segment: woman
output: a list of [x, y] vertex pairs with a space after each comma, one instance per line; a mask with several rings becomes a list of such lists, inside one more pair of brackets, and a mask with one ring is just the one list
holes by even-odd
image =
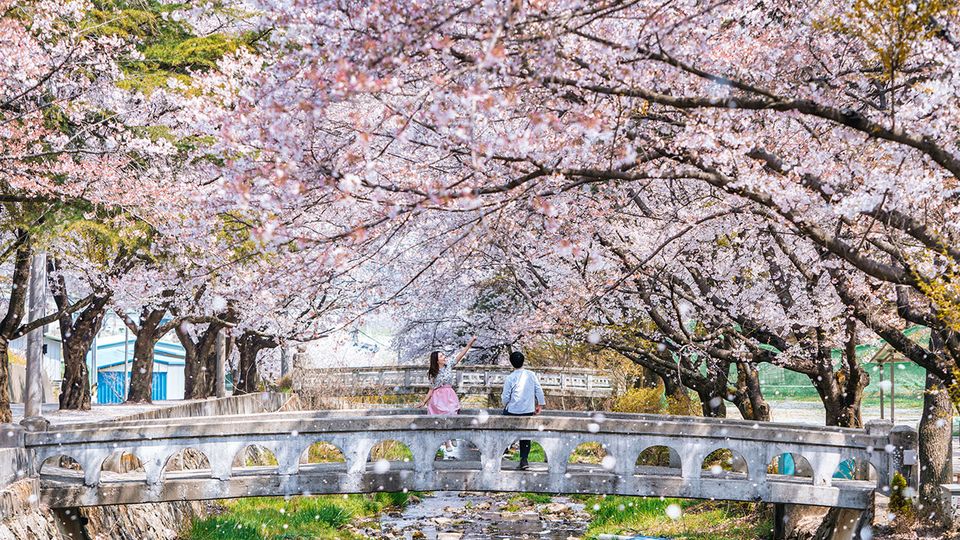
[[430, 366], [428, 372], [431, 388], [420, 407], [426, 406], [429, 415], [449, 415], [458, 414], [460, 409], [460, 402], [452, 386], [455, 381], [452, 370], [468, 353], [476, 339], [475, 335], [452, 362], [448, 363], [445, 355], [439, 351], [432, 352], [430, 356]]

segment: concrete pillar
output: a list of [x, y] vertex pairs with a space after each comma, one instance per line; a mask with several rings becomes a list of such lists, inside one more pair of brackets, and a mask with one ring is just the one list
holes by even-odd
[[[44, 430], [49, 423], [42, 416], [43, 391], [42, 386], [43, 340], [44, 327], [42, 326], [27, 334], [27, 349], [24, 406], [24, 418], [21, 423], [30, 430]], [[45, 315], [46, 289], [46, 255], [43, 251], [34, 253], [31, 263], [29, 287], [29, 320], [33, 321], [41, 318]]]
[[287, 375], [291, 372], [292, 358], [292, 354], [291, 347], [285, 344], [280, 348], [280, 374], [282, 378]]
[[216, 397], [221, 398], [226, 397], [225, 377], [226, 363], [226, 335], [222, 328], [217, 334], [215, 346], [216, 360], [216, 369], [215, 392]]
[[898, 471], [907, 480], [908, 486], [917, 489], [919, 485], [919, 468], [917, 464], [918, 432], [912, 428], [904, 425], [897, 425], [890, 431], [890, 443], [894, 449], [893, 453], [890, 457], [891, 466], [887, 486]]

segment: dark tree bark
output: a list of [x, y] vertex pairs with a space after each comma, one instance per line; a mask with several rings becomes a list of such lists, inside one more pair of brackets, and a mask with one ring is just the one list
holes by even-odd
[[12, 421], [12, 414], [10, 406], [10, 385], [8, 348], [23, 320], [25, 313], [25, 305], [28, 293], [31, 258], [31, 251], [28, 234], [20, 229], [17, 233], [17, 241], [18, 245], [15, 252], [14, 268], [11, 280], [11, 290], [6, 314], [0, 322], [0, 422], [7, 423]]
[[737, 365], [738, 376], [737, 381], [737, 390], [733, 397], [733, 402], [737, 407], [743, 419], [767, 422], [771, 420], [770, 407], [764, 397], [760, 386], [759, 373], [755, 366], [740, 361]]
[[259, 381], [259, 375], [257, 365], [257, 356], [261, 350], [279, 346], [278, 340], [272, 336], [268, 336], [252, 331], [246, 331], [235, 339], [239, 355], [239, 362], [238, 377], [234, 385], [234, 395], [239, 395], [251, 393], [258, 391]]
[[154, 355], [155, 343], [177, 325], [177, 321], [161, 324], [167, 310], [164, 306], [164, 308], [144, 308], [140, 313], [139, 323], [133, 323], [126, 316], [122, 316], [130, 329], [135, 333], [136, 337], [130, 385], [127, 399], [127, 403], [150, 403], [152, 399], [152, 390]]
[[41, 318], [24, 323], [29, 286], [32, 251], [29, 232], [19, 228], [16, 232], [16, 238], [10, 249], [14, 251], [14, 265], [11, 281], [10, 293], [6, 312], [0, 323], [0, 422], [12, 422], [12, 414], [10, 406], [9, 347], [10, 342], [30, 332], [87, 307], [93, 299], [91, 295]]
[[[106, 293], [100, 293], [95, 295], [89, 305], [81, 311], [75, 318], [68, 314], [61, 315], [58, 320], [61, 336], [64, 373], [59, 401], [60, 409], [90, 410], [91, 406], [90, 376], [85, 359], [95, 337], [101, 328], [110, 296]], [[60, 272], [61, 268], [58, 260], [50, 257], [47, 262], [48, 270], [48, 281], [54, 301], [60, 311], [64, 311], [70, 306], [65, 280]]]
[[194, 339], [184, 327], [178, 325], [175, 330], [179, 339], [185, 350], [185, 398], [190, 399], [204, 399], [215, 395], [216, 389], [216, 341], [217, 335], [226, 325], [215, 321], [211, 323]]
[[[946, 387], [940, 378], [928, 371], [925, 383], [924, 406], [918, 432], [920, 477], [919, 498], [921, 509], [918, 513], [920, 518], [929, 519], [933, 522], [943, 523], [940, 485], [952, 482], [952, 462], [951, 447], [952, 425], [952, 403]], [[936, 349], [942, 346], [942, 340], [937, 336], [937, 332], [931, 332], [931, 348]]]
[[848, 334], [843, 357], [844, 363], [840, 370], [834, 371], [830, 348], [825, 337], [821, 330], [816, 330], [817, 370], [806, 373], [817, 390], [825, 409], [825, 417], [826, 425], [833, 426], [858, 428], [863, 427], [861, 408], [863, 392], [869, 381], [869, 377], [856, 358], [855, 320], [851, 317], [847, 319]]

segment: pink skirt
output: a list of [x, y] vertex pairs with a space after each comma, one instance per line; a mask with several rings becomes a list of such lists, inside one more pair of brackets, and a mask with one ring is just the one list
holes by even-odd
[[428, 414], [433, 415], [457, 415], [461, 407], [456, 393], [452, 387], [448, 385], [444, 385], [435, 389], [427, 406]]

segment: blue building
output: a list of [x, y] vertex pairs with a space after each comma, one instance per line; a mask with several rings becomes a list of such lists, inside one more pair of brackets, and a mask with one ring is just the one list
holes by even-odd
[[[132, 370], [135, 335], [121, 336], [99, 337], [88, 356], [91, 373], [96, 373], [94, 401], [101, 404], [122, 403], [125, 399]], [[178, 400], [184, 398], [184, 348], [177, 342], [162, 340], [156, 343], [154, 354], [152, 399], [156, 401], [161, 400]]]

